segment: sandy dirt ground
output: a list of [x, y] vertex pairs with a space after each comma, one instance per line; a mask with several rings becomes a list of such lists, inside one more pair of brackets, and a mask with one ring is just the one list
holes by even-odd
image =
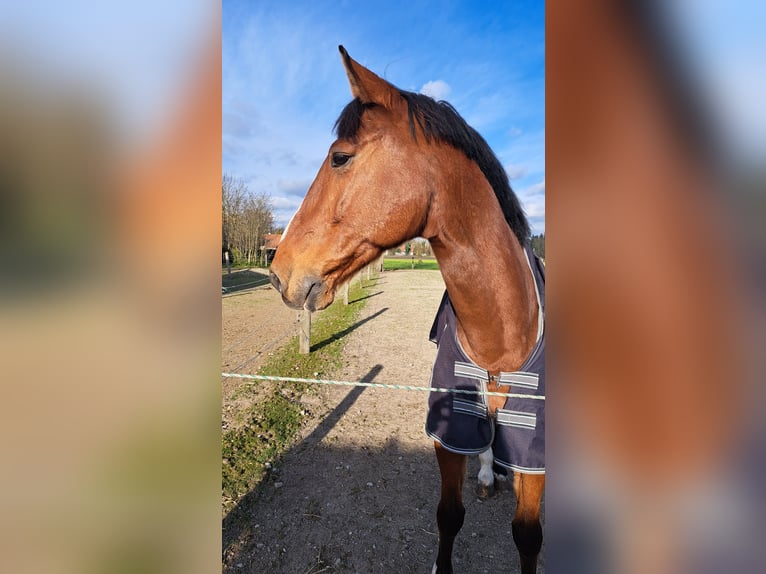
[[[437, 547], [436, 507], [438, 502], [439, 478], [432, 442], [424, 434], [427, 393], [356, 387], [322, 387], [304, 399], [313, 419], [305, 424], [296, 443], [265, 483], [244, 497], [223, 520], [223, 572], [304, 574], [335, 573], [430, 573]], [[344, 367], [337, 379], [427, 386], [436, 349], [427, 336], [445, 286], [438, 271], [415, 271], [384, 272], [377, 280], [355, 329], [349, 333], [344, 353]], [[474, 494], [479, 461], [471, 457], [464, 491], [466, 518], [452, 557], [457, 574], [518, 573], [516, 552], [511, 535], [511, 519], [516, 504], [512, 492], [500, 491], [491, 500], [479, 501]], [[277, 346], [267, 335], [282, 337], [294, 332], [295, 313], [285, 308], [276, 292], [264, 289], [247, 296], [259, 300], [245, 306], [254, 314], [242, 328], [235, 326], [238, 310], [224, 301], [224, 349], [249, 336], [257, 315], [269, 317], [270, 328], [262, 327], [259, 335], [223, 354], [231, 368], [263, 347]], [[232, 392], [234, 383], [224, 390], [224, 405]], [[258, 357], [248, 364], [246, 373], [257, 367]], [[543, 558], [537, 572], [544, 572]]]
[[[222, 372], [245, 373], [254, 373], [269, 359], [269, 354], [288, 342], [297, 332], [297, 313], [284, 305], [279, 295], [269, 286], [263, 286], [223, 295], [222, 304]], [[236, 392], [244, 383], [241, 379], [227, 378], [222, 383], [222, 427], [224, 431], [229, 430], [234, 423], [237, 413], [251, 405], [252, 398], [245, 400], [235, 398]]]

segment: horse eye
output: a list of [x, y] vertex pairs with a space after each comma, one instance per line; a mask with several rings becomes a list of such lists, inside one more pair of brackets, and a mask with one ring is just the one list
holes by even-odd
[[349, 154], [338, 152], [333, 152], [331, 159], [331, 166], [334, 168], [340, 167], [348, 163], [348, 162], [353, 156]]

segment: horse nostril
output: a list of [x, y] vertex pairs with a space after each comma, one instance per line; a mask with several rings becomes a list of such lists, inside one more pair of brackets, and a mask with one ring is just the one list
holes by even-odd
[[281, 284], [279, 279], [277, 275], [272, 271], [270, 271], [269, 274], [269, 278], [271, 283], [276, 290], [280, 293], [281, 293]]

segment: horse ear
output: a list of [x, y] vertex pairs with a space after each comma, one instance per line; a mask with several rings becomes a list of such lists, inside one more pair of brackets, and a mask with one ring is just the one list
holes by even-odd
[[398, 94], [396, 88], [351, 58], [348, 53], [341, 44], [339, 49], [350, 85], [352, 94], [355, 98], [359, 98], [364, 103], [375, 103], [391, 109], [395, 100], [394, 96]]

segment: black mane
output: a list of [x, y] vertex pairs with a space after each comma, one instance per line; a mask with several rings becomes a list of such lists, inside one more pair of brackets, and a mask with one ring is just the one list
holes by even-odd
[[[495, 193], [508, 224], [522, 246], [528, 245], [530, 234], [529, 224], [518, 200], [511, 188], [506, 172], [482, 136], [467, 123], [450, 104], [444, 101], [436, 101], [425, 95], [399, 90], [399, 94], [407, 102], [410, 125], [413, 138], [417, 139], [416, 123], [428, 142], [433, 138], [451, 145], [462, 152], [479, 166]], [[357, 98], [350, 102], [342, 111], [334, 126], [337, 136], [344, 139], [355, 139], [361, 124], [363, 112], [376, 104], [364, 104]]]

